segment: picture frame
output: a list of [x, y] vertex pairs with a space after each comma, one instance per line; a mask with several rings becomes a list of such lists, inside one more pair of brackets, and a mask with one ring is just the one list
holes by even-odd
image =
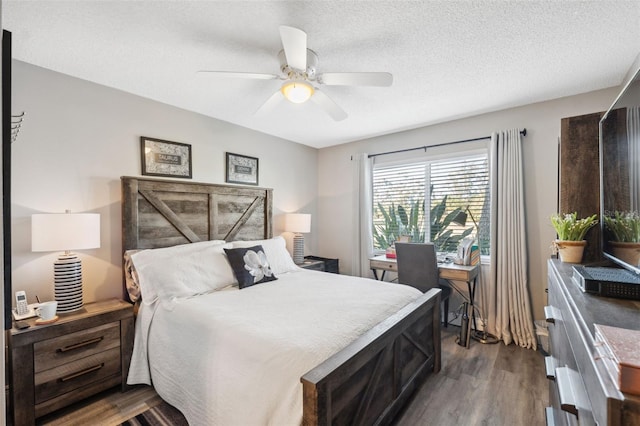
[[142, 136], [140, 140], [142, 175], [192, 179], [192, 152], [191, 145], [183, 143], [175, 142]]
[[258, 185], [259, 177], [259, 158], [227, 152], [226, 155], [226, 171], [225, 180], [227, 183], [231, 183], [251, 185]]

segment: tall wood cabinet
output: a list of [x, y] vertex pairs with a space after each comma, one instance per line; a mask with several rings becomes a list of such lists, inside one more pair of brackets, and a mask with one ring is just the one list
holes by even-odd
[[[595, 113], [561, 119], [561, 131], [559, 163], [559, 213], [565, 213], [577, 212], [580, 218], [600, 213], [599, 133], [599, 122], [603, 113]], [[600, 228], [597, 226], [590, 229], [585, 237], [587, 244], [582, 261], [586, 263], [604, 260], [601, 254]]]
[[548, 261], [548, 282], [549, 300], [544, 312], [549, 326], [550, 354], [545, 360], [547, 375], [549, 385], [551, 406], [547, 410], [547, 425], [568, 425], [635, 426], [640, 425], [640, 397], [621, 393], [609, 375], [602, 360], [598, 358], [594, 341], [594, 324], [599, 324], [630, 329], [640, 330], [640, 302], [636, 301], [606, 298], [583, 292], [572, 280], [572, 265], [552, 259]]

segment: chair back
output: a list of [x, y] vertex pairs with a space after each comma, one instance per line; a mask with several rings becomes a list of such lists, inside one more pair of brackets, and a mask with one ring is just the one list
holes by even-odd
[[439, 287], [439, 274], [435, 246], [431, 243], [395, 243], [398, 277], [398, 282], [404, 284], [412, 286], [423, 292]]

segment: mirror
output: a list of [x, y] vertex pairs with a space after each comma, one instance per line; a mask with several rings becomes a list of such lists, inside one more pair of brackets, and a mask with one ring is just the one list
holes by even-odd
[[640, 70], [638, 70], [600, 121], [601, 227], [602, 245], [605, 256], [624, 267], [640, 274]]

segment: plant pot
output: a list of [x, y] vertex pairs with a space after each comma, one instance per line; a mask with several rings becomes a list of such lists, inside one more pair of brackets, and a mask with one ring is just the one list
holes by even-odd
[[586, 240], [578, 241], [573, 241], [555, 240], [554, 243], [558, 251], [561, 261], [567, 263], [581, 263], [585, 247], [586, 247]]
[[609, 244], [612, 250], [613, 255], [617, 258], [633, 266], [638, 266], [640, 263], [640, 243], [628, 242], [622, 242], [610, 241]]

